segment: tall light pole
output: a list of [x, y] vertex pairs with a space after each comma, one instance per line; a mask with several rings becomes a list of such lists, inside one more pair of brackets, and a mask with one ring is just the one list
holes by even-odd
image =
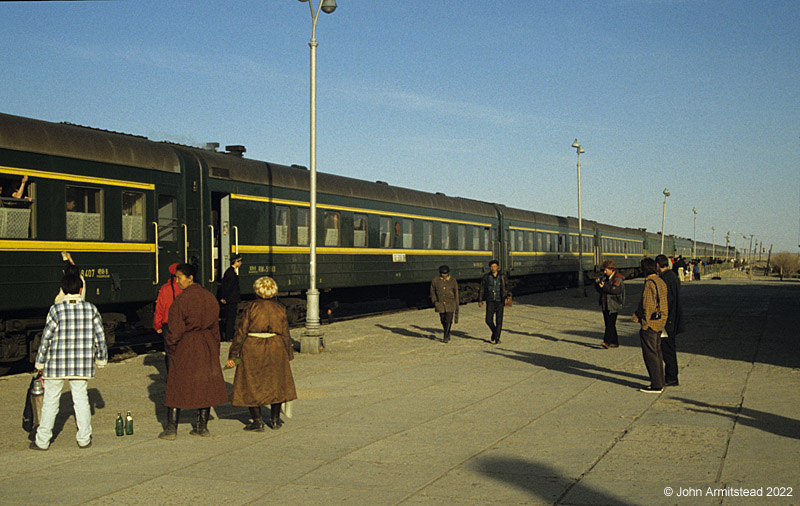
[[584, 277], [582, 260], [583, 246], [582, 223], [581, 187], [580, 164], [580, 154], [585, 152], [584, 150], [576, 138], [571, 147], [576, 149], [577, 155], [577, 174], [578, 196], [578, 214], [579, 236], [579, 254], [578, 277], [577, 297], [585, 297], [586, 295], [584, 283]]
[[664, 255], [664, 244], [665, 222], [665, 215], [666, 201], [668, 196], [669, 198], [670, 193], [666, 187], [662, 192], [664, 195], [664, 199], [662, 215], [661, 243], [661, 249], [660, 254]]
[[694, 216], [694, 222], [693, 243], [693, 259], [697, 259], [696, 248], [696, 224], [697, 216], [698, 212], [696, 208], [692, 209]]
[[732, 231], [735, 237], [734, 258], [735, 262], [738, 262], [738, 234], [736, 231]]
[[715, 226], [712, 226], [712, 255], [711, 257], [713, 263], [715, 256]]
[[309, 267], [309, 288], [307, 292], [307, 309], [305, 334], [309, 336], [318, 336], [320, 332], [319, 305], [319, 292], [317, 288], [316, 271], [316, 242], [317, 238], [316, 229], [317, 220], [316, 205], [316, 83], [316, 49], [318, 45], [315, 36], [316, 25], [320, 10], [328, 14], [334, 12], [337, 6], [335, 0], [322, 0], [315, 9], [312, 0], [298, 0], [302, 2], [309, 2], [312, 19], [312, 35], [309, 43], [310, 49], [310, 184], [309, 192], [310, 206], [310, 231], [309, 244], [310, 248]]
[[726, 245], [725, 260], [726, 262], [729, 261], [729, 240], [731, 232], [729, 230], [726, 235]]

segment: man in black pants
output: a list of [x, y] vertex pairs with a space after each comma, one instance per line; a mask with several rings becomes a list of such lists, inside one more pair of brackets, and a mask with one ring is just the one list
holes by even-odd
[[680, 301], [680, 279], [669, 267], [669, 261], [665, 255], [659, 255], [655, 258], [659, 271], [659, 275], [666, 285], [669, 310], [665, 328], [666, 338], [663, 333], [660, 341], [664, 364], [665, 380], [665, 386], [678, 386], [678, 370], [676, 350], [676, 337], [679, 332], [683, 331], [682, 308]]
[[481, 281], [478, 302], [479, 307], [482, 307], [484, 299], [486, 302], [486, 323], [492, 331], [491, 342], [495, 344], [499, 344], [502, 327], [504, 308], [504, 301], [510, 294], [507, 289], [507, 282], [505, 276], [499, 272], [499, 265], [498, 261], [493, 259], [489, 262], [490, 271], [484, 275]]
[[219, 301], [221, 305], [221, 314], [224, 319], [224, 334], [221, 338], [226, 341], [232, 341], [234, 336], [238, 304], [241, 300], [239, 281], [239, 269], [242, 264], [242, 256], [237, 254], [231, 258], [231, 265], [224, 274], [219, 293]]

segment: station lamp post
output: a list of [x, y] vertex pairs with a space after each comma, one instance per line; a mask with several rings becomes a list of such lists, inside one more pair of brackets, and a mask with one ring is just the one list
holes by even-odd
[[576, 138], [571, 147], [576, 149], [577, 155], [577, 174], [578, 196], [578, 205], [579, 249], [578, 282], [577, 293], [577, 297], [585, 297], [586, 295], [584, 283], [584, 277], [582, 260], [583, 246], [582, 223], [581, 187], [580, 162], [580, 154], [585, 152], [584, 150]]
[[669, 198], [670, 193], [666, 187], [663, 191], [664, 199], [662, 215], [661, 243], [661, 247], [660, 254], [664, 255], [664, 244], [665, 222], [665, 215], [666, 201], [668, 196]]
[[713, 263], [715, 256], [715, 226], [712, 226], [712, 253], [711, 258]]
[[693, 243], [693, 260], [697, 258], [696, 249], [696, 224], [697, 216], [698, 212], [696, 208], [693, 208], [692, 211], [694, 215], [694, 222]]
[[309, 288], [307, 292], [307, 309], [305, 335], [310, 336], [318, 336], [320, 332], [319, 303], [319, 292], [317, 288], [316, 261], [316, 243], [317, 239], [316, 228], [317, 223], [316, 202], [316, 71], [316, 49], [318, 45], [315, 36], [316, 24], [321, 10], [327, 14], [334, 12], [337, 7], [336, 0], [321, 0], [315, 9], [312, 0], [298, 0], [309, 3], [312, 19], [312, 32], [309, 44], [310, 50], [310, 181], [309, 186], [310, 211], [309, 244], [310, 248], [309, 263]]
[[730, 260], [729, 255], [729, 240], [731, 232], [729, 230], [726, 235], [726, 243], [725, 260], [726, 262]]

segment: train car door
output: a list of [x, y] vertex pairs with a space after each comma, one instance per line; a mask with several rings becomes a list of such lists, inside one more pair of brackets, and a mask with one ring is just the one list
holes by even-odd
[[168, 269], [172, 263], [185, 262], [183, 243], [185, 243], [185, 227], [180, 226], [183, 222], [183, 216], [178, 196], [178, 187], [171, 185], [159, 185], [156, 197], [156, 221], [154, 225], [157, 231], [157, 272], [154, 278], [154, 284], [163, 284], [170, 276]]
[[220, 220], [219, 243], [219, 251], [218, 255], [219, 261], [219, 271], [220, 277], [231, 264], [230, 262], [232, 251], [232, 241], [233, 223], [231, 222], [230, 201], [230, 195], [225, 195], [220, 202]]

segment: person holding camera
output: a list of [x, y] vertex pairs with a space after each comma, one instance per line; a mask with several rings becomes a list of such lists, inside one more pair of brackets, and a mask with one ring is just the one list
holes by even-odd
[[616, 325], [617, 315], [624, 305], [625, 297], [625, 288], [623, 283], [625, 278], [617, 269], [616, 263], [612, 260], [606, 260], [601, 264], [601, 268], [603, 275], [595, 281], [595, 288], [600, 294], [599, 303], [601, 307], [604, 319], [605, 328], [602, 346], [606, 349], [619, 347]]
[[664, 369], [660, 339], [661, 333], [665, 327], [669, 312], [667, 287], [664, 281], [659, 277], [656, 261], [649, 257], [642, 259], [641, 264], [642, 274], [646, 276], [644, 290], [638, 307], [633, 316], [632, 320], [641, 324], [640, 335], [643, 357], [650, 379], [650, 385], [639, 390], [646, 393], [662, 393], [665, 381], [664, 376]]

